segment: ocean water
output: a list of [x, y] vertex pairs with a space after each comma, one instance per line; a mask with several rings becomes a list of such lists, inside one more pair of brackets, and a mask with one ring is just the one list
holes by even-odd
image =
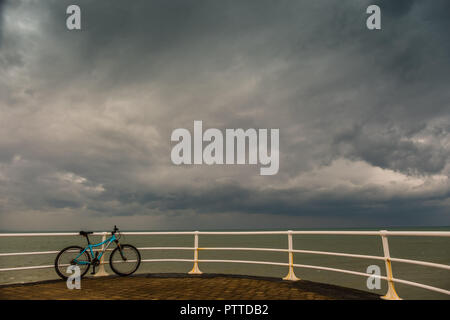
[[[293, 235], [293, 249], [317, 250], [383, 256], [381, 238], [377, 236], [321, 235]], [[389, 237], [391, 257], [426, 261], [450, 265], [450, 238], [436, 237]], [[0, 253], [60, 250], [68, 245], [78, 245], [85, 246], [86, 242], [84, 238], [79, 236], [62, 237], [0, 237]], [[238, 247], [287, 248], [287, 235], [199, 235], [199, 247]], [[402, 263], [393, 263], [394, 277], [450, 290], [450, 271], [442, 269]], [[388, 290], [386, 282], [382, 281], [381, 289], [369, 290], [366, 284], [367, 278], [359, 276], [319, 270], [296, 268], [295, 272], [298, 278], [324, 283], [328, 283], [383, 294]], [[384, 261], [320, 255], [294, 253], [294, 263], [322, 266], [365, 272], [369, 265], [378, 265], [385, 276]], [[287, 273], [287, 267], [281, 266], [228, 263], [200, 263], [199, 268], [205, 273], [241, 274], [276, 277], [283, 278]], [[194, 237], [190, 235], [163, 235], [137, 236], [123, 235], [119, 242], [132, 244], [138, 247], [194, 247]], [[199, 251], [199, 259], [225, 259], [288, 262], [288, 254], [283, 252], [221, 251]], [[24, 283], [58, 278], [53, 269], [29, 270], [0, 272], [0, 284]], [[0, 257], [0, 268], [39, 265], [53, 265], [56, 254]], [[149, 262], [142, 263], [137, 273], [185, 273], [191, 270], [192, 262]], [[450, 296], [402, 284], [395, 284], [399, 296], [406, 299], [450, 299]], [[141, 250], [142, 259], [166, 259], [170, 258], [193, 259], [193, 252], [185, 250]], [[448, 228], [407, 228], [407, 230], [428, 231], [450, 231]], [[92, 243], [100, 241], [100, 237], [90, 237]], [[113, 274], [107, 264], [106, 271]]]

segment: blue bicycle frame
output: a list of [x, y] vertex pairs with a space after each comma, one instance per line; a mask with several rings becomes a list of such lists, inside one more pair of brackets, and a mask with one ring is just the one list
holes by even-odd
[[[88, 244], [85, 248], [74, 260], [77, 264], [84, 265], [88, 265], [92, 262], [86, 261], [78, 261], [77, 259], [85, 252], [89, 249], [90, 254], [93, 259], [98, 258], [96, 259], [100, 260], [106, 250], [112, 242], [117, 240], [117, 239], [114, 233], [110, 238], [106, 239], [106, 240], [96, 244]], [[95, 257], [93, 248], [101, 246], [105, 244], [106, 242], [106, 244], [104, 248], [97, 257]]]

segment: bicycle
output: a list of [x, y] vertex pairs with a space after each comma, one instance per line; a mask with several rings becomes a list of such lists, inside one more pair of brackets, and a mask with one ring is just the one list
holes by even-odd
[[[91, 244], [89, 238], [89, 234], [93, 234], [93, 232], [80, 231], [79, 235], [86, 237], [88, 245], [84, 248], [80, 246], [70, 246], [61, 250], [56, 257], [55, 262], [55, 268], [56, 272], [62, 279], [67, 280], [71, 273], [67, 273], [67, 267], [74, 264], [80, 268], [80, 277], [83, 277], [88, 271], [91, 265], [93, 266], [92, 274], [96, 273], [95, 268], [100, 265], [102, 257], [111, 243], [115, 242], [117, 247], [113, 249], [109, 258], [109, 264], [114, 273], [120, 276], [128, 276], [134, 273], [140, 265], [141, 260], [141, 256], [137, 248], [129, 244], [120, 244], [118, 240], [122, 237], [119, 230], [115, 225], [110, 238], [96, 244]], [[92, 249], [98, 247], [104, 245], [103, 249], [99, 250]], [[118, 231], [118, 237], [115, 235]]]

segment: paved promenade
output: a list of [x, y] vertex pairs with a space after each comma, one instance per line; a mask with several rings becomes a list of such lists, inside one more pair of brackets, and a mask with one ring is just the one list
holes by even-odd
[[98, 299], [103, 300], [107, 299], [158, 300], [223, 300], [250, 300], [257, 299], [280, 300], [314, 300], [337, 299], [379, 299], [378, 295], [356, 290], [302, 280], [294, 282], [271, 278], [244, 276], [216, 275], [211, 274], [196, 276], [181, 274], [153, 274], [149, 275], [139, 275], [128, 277], [118, 277], [114, 276], [94, 278], [84, 278], [81, 282], [81, 290], [68, 290], [64, 281], [49, 281], [31, 284], [0, 286], [0, 299], [42, 300], [53, 299]]

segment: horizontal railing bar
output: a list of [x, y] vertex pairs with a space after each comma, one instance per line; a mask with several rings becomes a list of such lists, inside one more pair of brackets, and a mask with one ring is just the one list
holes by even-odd
[[54, 265], [44, 265], [40, 266], [34, 266], [22, 267], [4, 268], [0, 268], [0, 272], [7, 271], [17, 271], [21, 270], [36, 269], [54, 268]]
[[124, 235], [166, 235], [164, 234], [173, 235], [193, 235], [197, 233], [199, 235], [266, 235], [273, 234], [284, 235], [290, 233], [298, 235], [363, 235], [380, 236], [381, 234], [389, 236], [437, 236], [450, 237], [450, 232], [442, 231], [231, 231], [227, 232], [215, 231], [199, 231], [197, 232], [191, 231], [189, 232], [123, 232]]
[[153, 232], [121, 232], [122, 235], [193, 235], [197, 232], [193, 231], [178, 231], [162, 232], [157, 231]]
[[[29, 252], [9, 253], [0, 253], [0, 256], [18, 256], [29, 255], [50, 254], [56, 254], [60, 252], [61, 251], [43, 251], [41, 252]], [[142, 247], [137, 249], [142, 250], [166, 250], [164, 249], [171, 250], [193, 250], [196, 248], [190, 247]], [[101, 249], [93, 249], [94, 252], [100, 252], [103, 250]], [[115, 249], [113, 249], [107, 249], [104, 251], [111, 251]]]
[[241, 251], [263, 251], [282, 252], [289, 252], [289, 250], [287, 249], [267, 248], [254, 248], [238, 247], [232, 248], [234, 247], [199, 247], [198, 250], [217, 250], [234, 251], [232, 250]]
[[392, 278], [392, 281], [405, 284], [408, 285], [417, 287], [441, 293], [448, 295], [450, 295], [450, 291], [432, 286], [418, 283], [406, 280], [400, 279]]
[[[309, 265], [297, 264], [293, 264], [294, 267], [314, 269], [320, 270], [337, 272], [369, 277], [379, 278], [388, 281], [389, 279], [385, 276], [380, 276], [372, 274], [354, 271], [334, 268]], [[418, 287], [450, 295], [450, 291], [443, 289], [410, 281], [399, 279], [392, 278], [391, 280], [395, 282], [403, 283], [409, 285]]]
[[198, 234], [201, 235], [265, 235], [263, 234], [272, 235], [285, 235], [289, 233], [289, 231], [231, 231], [227, 232], [215, 231], [199, 231]]
[[[295, 253], [313, 254], [350, 257], [357, 258], [381, 260], [386, 259], [383, 257], [377, 256], [353, 254], [333, 252], [320, 251], [304, 250], [291, 250]], [[263, 248], [227, 247], [203, 247], [197, 249], [202, 250], [206, 250], [247, 251], [261, 251], [284, 252], [289, 252], [289, 249]], [[450, 266], [446, 265], [423, 261], [406, 259], [396, 258], [391, 258], [391, 261], [396, 262], [407, 263], [427, 266], [445, 269], [450, 271]], [[55, 254], [60, 251], [43, 251], [41, 252], [34, 252], [12, 253], [0, 253], [0, 256], [19, 256], [30, 255], [51, 254]], [[140, 247], [139, 250], [194, 250], [194, 247]], [[100, 249], [94, 249], [95, 252], [103, 250]], [[105, 251], [111, 251], [114, 249], [108, 249]]]
[[[363, 255], [343, 253], [331, 252], [320, 251], [300, 250], [292, 250], [292, 252], [299, 253], [313, 254], [326, 255], [339, 256], [370, 259], [380, 260], [384, 260], [384, 257], [367, 255]], [[439, 268], [450, 270], [450, 266], [448, 265], [441, 264], [423, 261], [417, 260], [406, 259], [396, 258], [390, 258], [391, 261], [396, 262], [415, 264], [420, 265]]]
[[[38, 269], [53, 268], [56, 266], [52, 265], [43, 265], [41, 266], [36, 266], [20, 267], [4, 268], [0, 268], [0, 272], [11, 271], [16, 271], [32, 269]], [[109, 264], [109, 260], [108, 262], [100, 262], [100, 264]], [[64, 265], [59, 265], [62, 266], [69, 266], [69, 264], [62, 264]]]
[[59, 253], [59, 251], [44, 251], [40, 252], [28, 252], [10, 253], [0, 253], [0, 256], [18, 256], [29, 255], [54, 254]]
[[[427, 236], [450, 237], [450, 232], [446, 231], [232, 231], [228, 232], [212, 231], [173, 231], [169, 232], [122, 232], [123, 235], [193, 235], [195, 234], [204, 235], [265, 235], [276, 234], [281, 235], [291, 233], [294, 235], [363, 235], [378, 236], [382, 235], [391, 236]], [[73, 233], [70, 232], [66, 233], [0, 233], [0, 237], [13, 237], [20, 236], [24, 237], [31, 236], [78, 236], [80, 233]], [[91, 235], [98, 236], [110, 233], [108, 232], [95, 232]]]
[[[402, 236], [419, 237], [423, 236], [444, 237], [450, 237], [450, 232], [446, 231], [391, 231], [381, 230], [379, 231], [228, 231], [182, 231], [160, 232], [122, 232], [123, 235], [221, 235], [323, 235], [385, 236]], [[308, 250], [293, 250], [273, 248], [217, 247], [203, 247], [199, 248], [195, 247], [143, 247], [138, 250], [219, 250], [242, 251], [258, 251], [287, 252], [336, 256], [367, 259], [384, 260], [386, 257], [345, 253]], [[388, 281], [392, 281], [433, 291], [445, 294], [450, 295], [450, 291], [443, 289], [407, 280], [391, 278], [360, 272], [349, 270], [318, 266], [299, 264], [291, 264], [292, 267], [306, 268], [350, 274], [367, 277], [369, 276], [382, 279]], [[237, 260], [218, 260], [206, 259], [202, 260], [192, 259], [146, 259], [141, 262], [188, 262], [211, 263], [235, 263], [289, 266], [290, 264], [286, 263], [265, 261]], [[67, 236], [80, 236], [78, 232], [60, 232], [52, 233], [49, 232], [45, 233], [0, 233], [0, 237]], [[424, 261], [398, 258], [389, 258], [390, 261], [395, 262], [413, 264], [450, 270], [450, 266], [442, 264]], [[60, 251], [42, 251], [40, 252], [22, 252], [0, 253], [0, 257], [34, 255], [55, 254]], [[53, 268], [55, 265], [42, 265], [35, 266], [4, 268], [0, 268], [0, 272], [5, 271], [17, 271], [24, 270]], [[92, 236], [101, 236], [108, 235], [110, 232], [93, 232]], [[92, 251], [103, 251], [100, 249], [95, 249]], [[107, 262], [101, 262], [101, 264], [107, 264]], [[108, 252], [114, 249], [107, 249]]]
[[382, 279], [387, 280], [387, 277], [383, 276], [380, 276], [372, 274], [354, 271], [350, 270], [340, 269], [335, 268], [318, 266], [301, 264], [293, 264], [294, 267], [304, 268], [322, 270], [327, 271], [331, 271], [356, 275], [368, 277], [371, 276]]
[[446, 237], [450, 237], [450, 232], [446, 231], [292, 231], [292, 235], [365, 235], [378, 236], [382, 235], [391, 236], [431, 236]]
[[139, 250], [193, 250], [196, 248], [192, 247], [140, 247]]
[[[298, 253], [313, 254], [326, 255], [339, 256], [370, 259], [384, 260], [384, 257], [365, 255], [349, 254], [345, 253], [327, 252], [321, 251], [299, 250], [292, 250], [292, 252]], [[261, 251], [284, 252], [289, 252], [289, 249], [261, 248], [248, 248], [206, 247], [204, 248], [197, 248], [200, 250], [205, 250], [246, 251]], [[394, 262], [407, 263], [439, 268], [443, 269], [450, 270], [450, 266], [446, 265], [422, 261], [406, 259], [394, 258], [389, 259]], [[0, 256], [15, 256], [28, 255], [51, 254], [55, 254], [60, 251], [47, 251], [45, 252], [35, 252], [13, 253], [0, 253]], [[192, 250], [195, 248], [185, 247], [145, 247], [137, 249], [141, 250]], [[101, 249], [97, 249], [93, 251], [101, 251]], [[108, 249], [105, 251], [111, 251], [114, 249]]]
[[427, 236], [446, 237], [450, 237], [450, 232], [446, 231], [416, 231], [418, 232], [412, 231], [388, 231], [384, 232], [379, 232], [387, 236]]
[[[381, 276], [360, 272], [348, 270], [326, 267], [310, 265], [298, 264], [293, 264], [294, 267], [305, 268], [328, 271], [357, 275], [367, 277], [371, 276], [372, 277], [379, 278], [385, 280], [389, 279], [385, 276]], [[264, 261], [235, 260], [234, 260], [218, 260], [202, 259], [197, 262], [206, 263], [234, 263], [257, 264], [273, 265], [286, 266], [290, 265], [287, 263], [280, 263]], [[410, 281], [401, 279], [391, 278], [392, 281], [418, 287], [429, 290], [445, 294], [450, 295], [450, 291], [443, 289], [431, 286]], [[43, 265], [41, 266], [20, 267], [10, 268], [4, 268], [0, 269], [0, 271], [16, 271], [23, 270], [38, 269], [53, 268], [55, 265]], [[140, 262], [193, 262], [193, 259], [147, 259]]]
[[[16, 271], [33, 269], [37, 269], [54, 268], [54, 265], [44, 265], [40, 266], [34, 266], [22, 267], [4, 268], [0, 268], [0, 272], [7, 271]], [[183, 262], [192, 262], [195, 260], [189, 259], [148, 259], [146, 260], [141, 260], [141, 262], [168, 262], [172, 261]], [[109, 262], [102, 262], [99, 264], [109, 264]]]
[[[43, 236], [80, 236], [80, 234], [78, 233], [0, 233], [0, 237], [24, 237]], [[89, 235], [96, 236], [101, 236], [105, 234], [105, 232], [96, 232], [92, 234]]]
[[199, 259], [198, 262], [201, 263], [213, 263], [217, 262], [230, 263], [235, 263], [254, 264], [259, 264], [274, 265], [285, 266], [289, 266], [289, 264], [287, 263], [281, 263], [264, 261], [260, 261], [240, 260], [221, 260]]
[[[0, 272], [9, 271], [18, 271], [32, 269], [40, 269], [53, 268], [56, 266], [52, 265], [43, 265], [41, 266], [37, 266], [21, 267], [3, 268], [0, 269]], [[100, 262], [100, 264], [109, 264], [109, 262]], [[62, 264], [64, 265], [59, 265], [62, 266], [69, 266], [69, 264]]]
[[385, 258], [384, 257], [368, 255], [351, 254], [347, 253], [331, 252], [322, 251], [302, 250], [292, 250], [292, 252], [297, 253], [313, 254], [324, 255], [340, 256], [367, 259], [384, 260]]
[[429, 262], [424, 261], [407, 259], [395, 258], [391, 258], [389, 259], [393, 262], [396, 262], [412, 264], [420, 265], [438, 268], [449, 270], [450, 270], [450, 266], [448, 265], [441, 264]]
[[144, 259], [146, 260], [141, 260], [141, 262], [194, 262], [194, 260], [192, 259]]
[[361, 235], [374, 236], [378, 236], [380, 235], [380, 231], [292, 231], [292, 235]]
[[[29, 255], [52, 254], [56, 254], [60, 252], [61, 251], [42, 251], [40, 252], [27, 252], [9, 253], [0, 253], [0, 256], [22, 256]], [[93, 249], [94, 252], [99, 252], [103, 251], [102, 249]], [[105, 251], [111, 251], [115, 249], [113, 249], [106, 249]]]

